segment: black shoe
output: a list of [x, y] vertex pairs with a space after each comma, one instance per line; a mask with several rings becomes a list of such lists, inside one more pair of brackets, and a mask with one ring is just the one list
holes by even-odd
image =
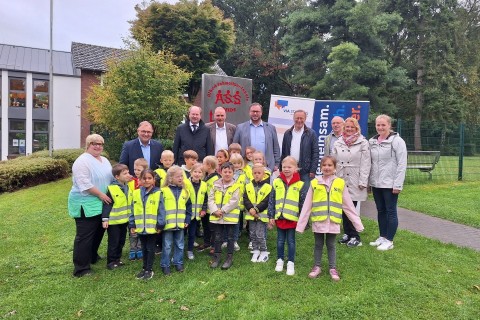
[[202, 244], [200, 245], [195, 249], [199, 252], [202, 252], [206, 249], [210, 247], [209, 245]]
[[184, 267], [183, 264], [181, 265], [175, 265], [175, 268], [177, 272], [182, 272], [184, 271]]
[[116, 262], [119, 267], [121, 267], [125, 266], [125, 263], [120, 260], [116, 261]]
[[213, 268], [217, 268], [219, 266], [220, 260], [220, 254], [214, 254], [210, 267]]
[[93, 274], [93, 271], [89, 269], [90, 270], [84, 270], [76, 274], [74, 274], [74, 277], [81, 278], [79, 277], [90, 276]]
[[119, 267], [120, 266], [117, 262], [113, 261], [115, 262], [111, 262], [107, 264], [107, 269], [109, 270], [113, 270]]
[[347, 244], [348, 247], [351, 248], [358, 247], [362, 246], [362, 242], [358, 239], [354, 237], [352, 238], [351, 238], [349, 242]]
[[138, 279], [143, 279], [145, 275], [146, 271], [144, 270], [143, 270], [137, 274], [136, 277]]
[[233, 256], [232, 254], [228, 254], [227, 259], [224, 263], [221, 268], [222, 270], [226, 270], [230, 268], [232, 266], [233, 262]]
[[345, 233], [339, 241], [338, 239], [338, 243], [342, 244], [346, 244], [350, 241], [350, 237], [346, 234]]
[[167, 276], [171, 274], [170, 269], [170, 267], [163, 267], [161, 268], [163, 273], [163, 274]]
[[152, 278], [154, 274], [154, 272], [152, 271], [145, 271], [144, 275], [143, 280], [148, 280]]

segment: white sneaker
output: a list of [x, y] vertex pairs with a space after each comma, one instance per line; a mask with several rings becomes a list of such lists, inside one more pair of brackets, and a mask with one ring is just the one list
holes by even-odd
[[291, 276], [295, 274], [294, 266], [294, 262], [288, 261], [287, 264], [287, 269], [286, 274]]
[[249, 250], [252, 250], [253, 248], [252, 242], [249, 242], [248, 247]]
[[378, 246], [377, 249], [377, 250], [384, 251], [389, 250], [394, 248], [393, 241], [390, 241], [386, 239], [384, 239], [383, 243]]
[[187, 251], [187, 257], [189, 260], [193, 260], [194, 259], [194, 255], [192, 251]]
[[373, 242], [368, 243], [372, 246], [378, 247], [380, 245], [386, 240], [384, 237], [380, 237], [378, 238]]
[[254, 250], [253, 253], [251, 260], [251, 262], [257, 262], [260, 255], [260, 251], [258, 250]]
[[[264, 263], [268, 261], [269, 257], [269, 252], [265, 251], [261, 251], [259, 256], [257, 262], [261, 262]], [[282, 267], [283, 269], [283, 266]]]
[[235, 251], [239, 251], [240, 249], [240, 247], [237, 242], [234, 242], [234, 249]]
[[275, 271], [278, 272], [282, 272], [283, 270], [284, 265], [284, 261], [282, 259], [278, 259], [276, 263]]
[[198, 247], [200, 245], [196, 242], [194, 242], [194, 247]]
[[222, 249], [227, 247], [227, 242], [223, 242], [221, 246]]

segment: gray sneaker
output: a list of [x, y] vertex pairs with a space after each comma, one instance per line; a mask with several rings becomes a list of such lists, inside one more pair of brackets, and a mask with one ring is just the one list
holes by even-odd
[[355, 238], [351, 238], [350, 240], [347, 244], [347, 245], [349, 248], [358, 247], [362, 246], [362, 242], [358, 240], [358, 239], [354, 237]]

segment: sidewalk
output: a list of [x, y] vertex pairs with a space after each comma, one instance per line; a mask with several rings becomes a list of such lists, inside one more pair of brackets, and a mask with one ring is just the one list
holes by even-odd
[[[413, 232], [424, 236], [430, 238], [438, 240], [444, 243], [450, 243], [460, 247], [465, 247], [480, 251], [480, 229], [474, 228], [427, 215], [401, 208], [398, 209], [399, 228]], [[367, 201], [361, 203], [361, 216], [377, 221], [377, 213], [374, 201]]]

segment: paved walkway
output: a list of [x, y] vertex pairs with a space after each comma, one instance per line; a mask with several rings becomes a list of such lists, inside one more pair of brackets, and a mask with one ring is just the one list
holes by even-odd
[[[467, 247], [480, 252], [480, 229], [463, 225], [409, 210], [401, 208], [398, 209], [399, 228], [417, 233], [426, 237], [438, 240], [444, 243], [451, 243], [460, 247]], [[374, 201], [367, 201], [361, 203], [361, 216], [375, 220], [377, 220], [377, 213]]]

